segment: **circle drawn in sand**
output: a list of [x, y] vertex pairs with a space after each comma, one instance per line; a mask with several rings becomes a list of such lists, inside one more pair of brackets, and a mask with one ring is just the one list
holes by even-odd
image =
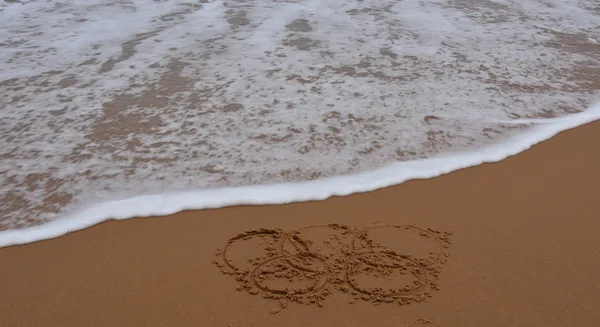
[[[353, 252], [372, 251], [394, 251], [409, 255], [426, 267], [431, 266], [439, 262], [443, 257], [444, 251], [444, 247], [438, 235], [429, 230], [410, 225], [380, 225], [366, 228], [358, 232], [352, 241], [351, 248]], [[373, 234], [377, 232], [384, 232], [388, 237], [392, 236], [393, 242], [387, 242], [397, 244], [381, 244], [386, 242], [381, 239], [379, 240]], [[419, 244], [421, 249], [426, 249], [426, 251], [419, 251], [412, 249], [410, 243]], [[398, 243], [404, 243], [398, 248]], [[369, 260], [366, 256], [363, 260]], [[372, 261], [371, 264], [377, 264]]]
[[[257, 287], [266, 292], [284, 295], [299, 295], [317, 291], [324, 287], [329, 277], [327, 264], [322, 259], [317, 256], [309, 254], [305, 254], [297, 257], [305, 262], [312, 261], [311, 266], [319, 266], [316, 268], [306, 269], [301, 266], [297, 267], [289, 264], [288, 259], [291, 257], [284, 255], [272, 258], [258, 265], [251, 274], [251, 279]], [[276, 278], [292, 281], [293, 279], [300, 280], [312, 281], [308, 286], [300, 287], [295, 287], [289, 284], [284, 286], [276, 287], [266, 285], [266, 281], [272, 280]]]
[[[428, 285], [428, 280], [427, 269], [417, 261], [405, 255], [400, 255], [390, 251], [382, 251], [380, 252], [364, 252], [351, 256], [346, 264], [346, 279], [350, 286], [357, 291], [370, 296], [388, 297], [393, 296], [407, 296], [421, 291]], [[409, 275], [415, 279], [410, 283], [401, 288], [368, 287], [360, 285], [357, 276], [361, 274], [381, 276], [391, 275], [393, 270], [399, 270], [402, 275]]]
[[[278, 254], [278, 250], [276, 246], [283, 234], [281, 231], [272, 229], [259, 229], [245, 232], [237, 235], [229, 240], [222, 253], [223, 260], [226, 265], [235, 272], [247, 271], [249, 268], [242, 267], [242, 263], [251, 266], [255, 266], [261, 262], [266, 258], [268, 258]], [[246, 262], [237, 264], [230, 254], [232, 246], [237, 243], [244, 241], [248, 241], [254, 238], [260, 238], [264, 239], [264, 247], [263, 255], [259, 255], [253, 258], [246, 258]]]
[[[350, 242], [353, 236], [352, 231], [348, 226], [337, 224], [330, 224], [326, 225], [307, 226], [293, 231], [286, 234], [283, 238], [281, 249], [282, 254], [287, 255], [291, 265], [298, 266], [303, 264], [297, 261], [297, 255], [307, 253], [318, 257], [327, 262], [327, 264], [332, 265], [345, 262], [347, 254], [350, 253]], [[303, 267], [309, 270], [310, 267]]]

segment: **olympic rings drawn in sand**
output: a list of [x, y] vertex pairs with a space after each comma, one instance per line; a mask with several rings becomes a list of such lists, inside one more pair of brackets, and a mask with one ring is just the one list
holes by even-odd
[[[375, 303], [384, 302], [397, 302], [402, 305], [425, 300], [433, 289], [437, 289], [436, 281], [440, 266], [448, 255], [444, 250], [449, 244], [448, 236], [452, 233], [441, 233], [430, 229], [426, 230], [412, 225], [381, 225], [358, 229], [339, 224], [329, 224], [303, 227], [286, 233], [277, 229], [262, 229], [246, 231], [230, 239], [223, 250], [216, 254], [222, 258], [224, 264], [214, 261], [223, 273], [234, 275], [241, 284], [237, 289], [247, 291], [251, 294], [262, 294], [264, 298], [279, 299], [281, 306], [286, 308], [288, 300], [300, 303], [315, 303], [322, 306], [321, 301], [334, 290], [351, 294], [355, 301], [359, 299]], [[371, 230], [389, 228], [403, 232], [414, 232], [434, 243], [435, 251], [429, 251], [430, 257], [425, 259], [391, 250], [369, 238]], [[266, 254], [245, 259], [252, 266], [246, 269], [230, 257], [232, 245], [258, 237], [260, 240], [259, 249]], [[412, 284], [407, 282], [404, 287], [369, 287], [361, 285], [359, 274], [371, 284], [375, 281], [395, 282], [394, 272], [399, 273], [403, 279], [413, 277]], [[323, 231], [316, 241], [307, 234]], [[359, 249], [359, 241], [365, 242], [367, 249]], [[242, 257], [252, 249], [246, 245]], [[315, 248], [317, 243], [323, 244], [320, 249]], [[301, 286], [293, 285], [300, 282]]]

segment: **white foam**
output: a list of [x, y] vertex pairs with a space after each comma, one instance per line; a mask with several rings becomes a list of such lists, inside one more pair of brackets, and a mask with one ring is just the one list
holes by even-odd
[[526, 150], [537, 143], [544, 141], [563, 131], [600, 119], [600, 103], [583, 112], [548, 120], [521, 120], [527, 124], [537, 124], [534, 128], [514, 138], [495, 145], [472, 151], [411, 161], [398, 162], [375, 170], [358, 174], [333, 177], [308, 182], [221, 188], [217, 189], [141, 196], [97, 204], [64, 218], [43, 225], [17, 230], [0, 231], [0, 247], [22, 244], [58, 237], [70, 232], [80, 230], [111, 219], [120, 220], [136, 217], [142, 217], [168, 215], [187, 210], [218, 208], [237, 205], [250, 205], [283, 204], [302, 201], [323, 200], [332, 196], [343, 196], [355, 193], [366, 192], [416, 179], [431, 178], [457, 170], [485, 163], [496, 162]]
[[595, 12], [595, 0], [470, 1], [368, 0], [247, 0], [243, 1], [141, 0], [119, 1], [93, 0], [29, 1], [10, 3], [0, 2], [0, 229], [21, 228], [66, 217], [97, 204], [147, 194], [172, 193], [232, 186], [291, 183], [368, 171], [402, 160], [418, 159], [483, 147], [528, 129], [522, 118], [560, 117], [586, 107], [600, 97], [600, 90], [594, 87], [600, 55], [591, 44], [600, 38], [600, 17]]

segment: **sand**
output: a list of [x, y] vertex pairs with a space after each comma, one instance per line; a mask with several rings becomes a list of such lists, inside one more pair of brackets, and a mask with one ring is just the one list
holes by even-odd
[[593, 123], [563, 133], [519, 155], [494, 164], [487, 164], [427, 180], [414, 181], [369, 193], [332, 198], [325, 201], [273, 206], [245, 206], [212, 210], [183, 212], [169, 217], [135, 219], [108, 222], [52, 240], [0, 249], [0, 321], [2, 326], [298, 326], [600, 326], [600, 201], [600, 146], [600, 123]]

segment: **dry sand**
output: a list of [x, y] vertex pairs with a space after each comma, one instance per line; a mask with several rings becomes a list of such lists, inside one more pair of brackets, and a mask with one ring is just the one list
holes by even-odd
[[521, 154], [498, 163], [474, 167], [429, 180], [415, 181], [373, 192], [315, 202], [275, 206], [236, 207], [214, 210], [184, 212], [171, 217], [112, 221], [53, 240], [0, 249], [0, 326], [313, 326], [600, 326], [600, 146], [600, 123], [593, 123], [564, 133]]

